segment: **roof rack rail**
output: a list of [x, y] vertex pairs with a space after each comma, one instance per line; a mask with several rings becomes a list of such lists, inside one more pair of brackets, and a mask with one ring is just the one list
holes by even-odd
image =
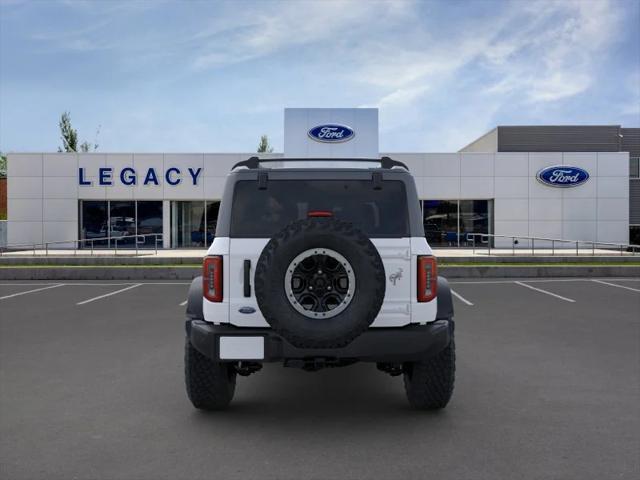
[[401, 167], [407, 170], [409, 170], [409, 169], [405, 163], [395, 160], [394, 160], [387, 156], [385, 156], [380, 159], [381, 163], [381, 168], [387, 169], [391, 169], [395, 166]]
[[320, 161], [334, 161], [357, 162], [380, 162], [381, 166], [380, 168], [386, 169], [390, 169], [397, 166], [409, 170], [406, 164], [402, 162], [394, 160], [387, 156], [385, 156], [379, 159], [371, 159], [331, 158], [327, 159], [321, 158], [277, 158], [261, 159], [257, 156], [253, 156], [248, 159], [237, 163], [232, 168], [232, 170], [239, 167], [245, 167], [249, 169], [260, 169], [260, 162], [281, 162]]

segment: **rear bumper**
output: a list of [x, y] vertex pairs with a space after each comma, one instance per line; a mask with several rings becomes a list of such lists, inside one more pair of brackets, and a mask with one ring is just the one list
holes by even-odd
[[[225, 325], [216, 325], [200, 320], [187, 320], [186, 325], [187, 335], [194, 347], [202, 354], [215, 361], [233, 361], [244, 360], [268, 362], [296, 359], [320, 359], [353, 360], [373, 362], [388, 362], [393, 363], [425, 359], [440, 352], [449, 344], [454, 325], [452, 320], [440, 320], [424, 325], [411, 325], [399, 328], [370, 328], [345, 347], [325, 349], [306, 349], [293, 346], [269, 328], [244, 328]], [[220, 358], [220, 337], [264, 337], [264, 351], [263, 358], [234, 358], [233, 360]]]

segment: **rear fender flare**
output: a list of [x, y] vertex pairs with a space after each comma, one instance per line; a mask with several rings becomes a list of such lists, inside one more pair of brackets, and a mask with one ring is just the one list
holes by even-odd
[[446, 320], [453, 318], [454, 313], [451, 289], [448, 282], [444, 277], [438, 276], [437, 285], [437, 311], [436, 320], [448, 319]]
[[204, 320], [203, 309], [203, 280], [201, 275], [192, 280], [188, 293], [186, 313], [188, 318], [191, 320]]

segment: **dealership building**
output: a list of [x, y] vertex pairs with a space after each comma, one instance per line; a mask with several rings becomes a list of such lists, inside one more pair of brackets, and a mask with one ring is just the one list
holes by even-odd
[[[425, 232], [432, 246], [469, 246], [468, 233], [479, 233], [620, 243], [640, 243], [640, 129], [615, 126], [547, 126], [498, 127], [455, 153], [419, 153], [379, 152], [378, 109], [284, 109], [284, 153], [260, 155], [273, 161], [265, 165], [274, 168], [283, 166], [282, 158], [379, 158], [386, 155], [407, 165], [415, 178], [423, 212]], [[213, 238], [226, 176], [235, 164], [257, 154], [253, 153], [97, 153], [14, 153], [8, 155], [8, 244], [41, 244], [47, 242], [66, 242], [50, 248], [73, 247], [75, 240], [88, 240], [79, 246], [108, 247], [153, 247], [156, 233], [159, 246], [166, 248], [201, 248]], [[511, 246], [511, 240], [498, 241], [496, 246]]]

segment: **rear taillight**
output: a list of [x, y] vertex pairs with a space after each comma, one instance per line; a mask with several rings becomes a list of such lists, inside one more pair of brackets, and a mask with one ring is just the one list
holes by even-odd
[[212, 302], [222, 302], [223, 298], [223, 260], [222, 256], [208, 256], [204, 258], [203, 267], [203, 294], [206, 299]]
[[418, 256], [417, 299], [418, 302], [428, 302], [434, 299], [437, 294], [437, 262], [435, 257], [431, 256]]

